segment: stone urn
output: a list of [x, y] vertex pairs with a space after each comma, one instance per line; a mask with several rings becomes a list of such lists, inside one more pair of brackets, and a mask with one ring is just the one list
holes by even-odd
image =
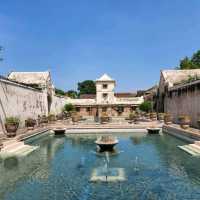
[[155, 112], [151, 112], [150, 114], [150, 118], [152, 121], [156, 121], [157, 119], [157, 113]]
[[183, 115], [179, 116], [178, 120], [179, 118], [179, 123], [181, 128], [185, 129], [189, 128], [191, 120], [190, 116], [186, 115]]
[[49, 114], [48, 116], [48, 120], [50, 123], [54, 123], [56, 120], [56, 116], [53, 114]]
[[173, 121], [172, 115], [168, 113], [167, 112], [164, 116], [164, 122], [167, 126], [168, 125], [172, 124], [172, 119]]
[[100, 118], [100, 122], [103, 124], [108, 123], [110, 119], [106, 112], [103, 112]]
[[20, 120], [18, 118], [14, 117], [8, 117], [7, 119], [6, 117], [5, 126], [7, 133], [6, 135], [9, 137], [13, 137], [16, 136], [16, 133], [19, 126], [19, 122]]
[[149, 120], [150, 120], [150, 113], [145, 113], [145, 118]]
[[164, 122], [164, 113], [158, 113], [158, 119], [160, 122]]
[[25, 120], [25, 126], [26, 126], [28, 130], [33, 130], [35, 125], [36, 125], [36, 120], [31, 118], [27, 118], [29, 119]]
[[63, 113], [60, 113], [56, 115], [56, 119], [60, 121], [64, 119], [64, 117]]
[[80, 116], [75, 112], [74, 111], [71, 115], [72, 121], [73, 123], [77, 123], [80, 119]]
[[200, 118], [197, 122], [199, 128], [200, 130]]

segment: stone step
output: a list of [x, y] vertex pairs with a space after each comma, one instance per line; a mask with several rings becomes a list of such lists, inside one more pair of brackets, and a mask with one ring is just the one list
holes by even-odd
[[12, 153], [18, 151], [19, 149], [23, 149], [25, 145], [23, 144], [24, 145], [20, 144], [19, 145], [8, 147], [5, 149], [2, 150]]
[[20, 146], [24, 146], [24, 142], [19, 142], [15, 141], [15, 142], [5, 145], [4, 144], [3, 150], [9, 151], [16, 148]]
[[178, 146], [180, 149], [193, 156], [200, 156], [200, 153], [195, 153], [197, 152], [193, 151], [194, 150], [190, 148], [192, 147], [188, 147], [188, 145], [184, 145], [182, 146]]
[[24, 147], [19, 149], [16, 151], [15, 152], [16, 155], [21, 156], [25, 156], [34, 151], [38, 148], [38, 146], [34, 146], [24, 145]]
[[190, 144], [190, 146], [193, 146], [191, 147], [198, 149], [196, 150], [200, 151], [200, 145], [197, 145], [195, 142], [194, 144]]
[[187, 148], [196, 153], [200, 155], [200, 151], [196, 146], [192, 146], [192, 144], [188, 145], [187, 144]]
[[17, 142], [16, 141], [15, 139], [10, 139], [5, 141], [4, 140], [3, 145], [6, 146], [10, 145]]
[[200, 141], [195, 141], [194, 144], [198, 145], [199, 147], [200, 145]]

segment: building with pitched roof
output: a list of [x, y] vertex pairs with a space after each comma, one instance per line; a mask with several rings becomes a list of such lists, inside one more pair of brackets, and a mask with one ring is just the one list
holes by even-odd
[[200, 69], [192, 69], [190, 70], [165, 70], [161, 71], [160, 75], [160, 79], [158, 92], [157, 105], [157, 110], [160, 112], [167, 112], [172, 114], [174, 119], [174, 122], [178, 123], [178, 116], [183, 114], [188, 115], [191, 117], [191, 124], [195, 127], [199, 126], [197, 122], [200, 118]]

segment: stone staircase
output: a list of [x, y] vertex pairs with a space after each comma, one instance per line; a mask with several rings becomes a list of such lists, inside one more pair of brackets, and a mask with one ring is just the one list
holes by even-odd
[[196, 141], [192, 144], [185, 145], [181, 146], [178, 146], [178, 147], [188, 153], [193, 156], [200, 156], [200, 141]]
[[3, 148], [0, 152], [0, 156], [4, 157], [11, 156], [25, 156], [34, 151], [39, 147], [35, 146], [31, 146], [26, 144], [25, 145], [23, 141], [17, 141], [14, 139], [13, 139], [3, 142]]

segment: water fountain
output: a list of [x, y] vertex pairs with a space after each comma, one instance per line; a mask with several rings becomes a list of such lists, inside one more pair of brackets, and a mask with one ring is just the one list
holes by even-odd
[[114, 146], [117, 144], [118, 144], [118, 139], [115, 137], [111, 135], [104, 135], [106, 136], [102, 136], [95, 141], [95, 142], [98, 146], [100, 148], [100, 152], [109, 151], [113, 151]]
[[99, 181], [104, 182], [109, 182], [122, 181], [126, 180], [125, 173], [123, 168], [114, 168], [110, 167], [110, 155], [113, 155], [114, 150], [114, 146], [118, 143], [118, 141], [115, 137], [106, 135], [107, 136], [102, 136], [94, 142], [97, 144], [99, 148], [99, 152], [103, 155], [104, 155], [103, 161], [103, 165], [94, 169], [91, 176], [90, 181], [95, 182]]

